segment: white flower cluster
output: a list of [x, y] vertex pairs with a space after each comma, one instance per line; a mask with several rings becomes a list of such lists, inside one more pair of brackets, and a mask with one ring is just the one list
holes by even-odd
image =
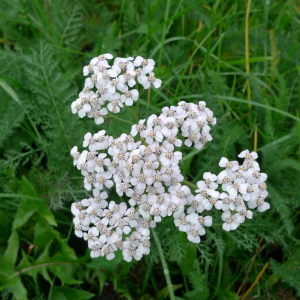
[[[130, 135], [124, 133], [115, 139], [102, 130], [95, 134], [87, 133], [84, 138], [83, 147], [89, 148], [79, 153], [76, 145], [71, 151], [75, 165], [81, 172], [84, 177], [84, 186], [87, 191], [93, 190], [93, 196], [72, 204], [71, 210], [74, 215], [75, 234], [88, 242], [92, 257], [106, 256], [108, 260], [114, 259], [116, 250], [122, 250], [124, 260], [130, 262], [133, 258], [139, 260], [150, 251], [150, 230], [165, 217], [172, 216], [176, 227], [181, 231], [186, 232], [188, 239], [197, 244], [205, 233], [205, 226], [212, 226], [212, 216], [200, 216], [214, 208], [222, 211], [223, 229], [227, 231], [234, 230], [247, 218], [252, 219], [253, 213], [248, 209], [257, 208], [260, 213], [271, 207], [265, 200], [268, 195], [265, 182], [268, 175], [260, 172], [256, 153], [245, 150], [238, 156], [245, 159], [242, 165], [223, 157], [218, 165], [226, 169], [216, 175], [206, 172], [197, 184], [198, 188], [195, 197], [188, 186], [182, 184], [184, 180], [179, 165], [182, 155], [180, 150], [183, 145], [200, 149], [211, 139], [210, 130], [216, 123], [213, 112], [207, 108], [205, 102], [201, 101], [197, 104], [180, 101], [177, 106], [164, 107], [160, 116], [152, 115], [146, 120], [141, 120], [131, 128]], [[152, 85], [156, 88], [160, 87], [161, 81], [152, 73], [155, 63], [152, 59], [146, 60], [139, 56], [135, 58], [116, 58], [111, 67], [106, 60], [112, 58], [112, 54], [104, 54], [92, 60], [89, 66], [84, 67], [84, 75], [93, 74], [85, 82], [85, 86], [78, 99], [72, 103], [73, 113], [78, 113], [80, 117], [94, 117], [97, 124], [104, 123], [102, 116], [108, 113], [107, 109], [116, 114], [124, 104], [129, 106], [138, 100], [139, 94], [137, 90], [128, 90], [138, 82], [147, 90]], [[108, 190], [114, 187], [119, 197], [128, 198], [126, 202], [108, 200]], [[94, 87], [98, 88], [96, 92], [90, 91]], [[107, 108], [102, 106], [108, 101]]]
[[[93, 258], [105, 254], [108, 260], [114, 258], [114, 252], [118, 249], [122, 249], [125, 261], [131, 261], [133, 257], [137, 260], [150, 251], [150, 227], [155, 227], [165, 216], [173, 216], [175, 224], [181, 230], [188, 231], [188, 235], [198, 236], [197, 242], [201, 241], [199, 236], [205, 233], [202, 225], [211, 226], [211, 217], [199, 217], [196, 221], [194, 213], [185, 220], [184, 206], [193, 204], [195, 198], [188, 187], [181, 184], [183, 178], [178, 164], [182, 157], [182, 152], [175, 151], [175, 147], [182, 147], [182, 141], [178, 138], [179, 128], [187, 146], [194, 145], [198, 150], [212, 138], [209, 134], [210, 129], [209, 124], [214, 125], [216, 121], [211, 111], [205, 107], [205, 102], [200, 101], [198, 105], [181, 101], [177, 107], [163, 108], [163, 112], [159, 116], [151, 115], [146, 122], [142, 120], [137, 124], [132, 126], [131, 135], [123, 134], [117, 139], [106, 135], [104, 130], [100, 131], [94, 135], [87, 133], [82, 146], [89, 148], [81, 153], [76, 146], [71, 151], [75, 164], [84, 177], [84, 187], [88, 190], [93, 189], [93, 197], [72, 204], [71, 210], [74, 215], [75, 233], [78, 237], [83, 237], [88, 243]], [[128, 203], [123, 202], [118, 204], [114, 201], [107, 202], [108, 195], [105, 189], [109, 189], [114, 185], [119, 196], [125, 196], [129, 198]], [[135, 142], [134, 137], [140, 136], [139, 141]], [[192, 222], [192, 226], [186, 225]]]
[[[222, 210], [223, 229], [227, 231], [234, 230], [242, 223], [244, 223], [245, 218], [252, 219], [253, 213], [246, 208], [246, 203], [249, 209], [257, 208], [260, 213], [270, 209], [270, 204], [264, 201], [268, 194], [266, 190], [267, 186], [265, 182], [268, 176], [264, 173], [260, 173], [260, 169], [259, 165], [255, 160], [258, 156], [256, 152], [249, 153], [248, 149], [239, 154], [239, 158], [245, 158], [242, 166], [236, 161], [230, 161], [224, 157], [219, 161], [219, 166], [226, 169], [217, 174], [217, 176], [208, 172], [204, 173], [203, 178], [204, 180], [197, 183], [199, 189], [195, 191], [198, 193], [195, 198], [196, 201], [192, 207], [195, 207], [198, 212], [209, 211], [214, 207], [219, 210]], [[217, 191], [219, 184], [222, 188], [221, 192]]]
[[[152, 86], [158, 89], [161, 85], [161, 80], [155, 77], [153, 71], [155, 63], [153, 59], [145, 59], [138, 55], [135, 59], [131, 57], [125, 58], [116, 57], [111, 67], [107, 61], [114, 57], [110, 54], [103, 54], [92, 59], [89, 65], [83, 68], [84, 77], [90, 75], [85, 81], [85, 85], [83, 89], [79, 94], [79, 98], [72, 103], [71, 107], [74, 114], [78, 113], [79, 117], [84, 118], [86, 115], [90, 118], [94, 118], [96, 124], [102, 124], [104, 121], [103, 116], [108, 115], [108, 110], [117, 114], [124, 105], [132, 106], [134, 101], [137, 101], [139, 97], [139, 91], [132, 88], [136, 85], [136, 81], [142, 85], [144, 89], [148, 89]], [[94, 87], [95, 91], [92, 90]]]

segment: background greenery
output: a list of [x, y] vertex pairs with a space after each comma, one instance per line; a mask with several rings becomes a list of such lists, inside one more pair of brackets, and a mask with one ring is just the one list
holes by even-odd
[[[223, 232], [218, 213], [213, 226], [199, 245], [192, 245], [172, 224], [172, 218], [157, 226], [156, 231], [160, 239], [170, 272], [176, 299], [245, 299], [247, 290], [251, 290], [246, 299], [295, 299], [300, 296], [300, 224], [299, 219], [300, 125], [297, 112], [300, 106], [299, 27], [299, 2], [294, 0], [276, 1], [252, 0], [248, 28], [250, 73], [246, 72], [245, 37], [247, 1], [231, 0], [206, 1], [178, 0], [125, 0], [107, 1], [85, 0], [1, 0], [0, 5], [0, 129], [0, 225], [0, 299], [163, 299], [169, 295], [157, 249], [153, 240], [150, 255], [139, 262], [123, 263], [119, 254], [111, 263], [102, 258], [91, 260], [85, 242], [73, 235], [70, 204], [85, 197], [82, 177], [73, 165], [69, 151], [75, 145], [81, 145], [85, 133], [100, 130], [91, 119], [80, 119], [71, 113], [70, 106], [83, 86], [82, 67], [99, 54], [108, 52], [116, 56], [140, 56], [156, 59], [156, 76], [163, 80], [162, 88], [151, 92], [150, 112], [157, 112], [165, 106], [174, 104], [183, 99], [196, 102], [203, 98], [219, 120], [212, 133], [214, 140], [201, 151], [190, 152], [185, 148], [181, 167], [187, 180], [195, 184], [205, 171], [219, 172], [218, 162], [223, 155], [233, 160], [242, 149], [257, 149], [262, 170], [268, 174], [268, 186], [271, 209], [263, 214], [254, 213], [254, 218], [231, 233]], [[124, 129], [123, 124], [113, 120], [103, 127], [116, 138]], [[141, 118], [147, 114], [146, 95], [142, 93], [140, 114]], [[121, 113], [118, 117], [128, 119], [132, 116]], [[247, 79], [250, 85], [251, 95], [247, 93]]]

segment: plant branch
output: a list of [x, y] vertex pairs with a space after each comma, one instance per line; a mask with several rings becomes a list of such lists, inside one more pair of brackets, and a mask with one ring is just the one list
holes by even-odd
[[[249, 54], [249, 37], [248, 33], [249, 23], [249, 16], [250, 10], [251, 0], [248, 0], [247, 10], [246, 15], [245, 36], [245, 50], [246, 68], [246, 73], [248, 74], [250, 73]], [[248, 101], [251, 101], [251, 89], [249, 79], [247, 79], [247, 97]], [[249, 108], [251, 108], [251, 104], [249, 104]]]
[[124, 105], [128, 111], [133, 117], [136, 123], [138, 123], [139, 120], [138, 119], [137, 115], [133, 113], [133, 112], [124, 102]]
[[108, 117], [119, 121], [122, 122], [132, 125], [133, 125], [135, 124], [129, 121], [125, 120], [124, 120], [120, 118], [114, 116], [110, 114], [106, 115], [108, 116], [103, 116], [107, 118]]
[[264, 266], [263, 268], [257, 277], [254, 282], [246, 292], [241, 299], [241, 300], [245, 300], [247, 296], [252, 290], [259, 280], [268, 266], [268, 261]]
[[[150, 105], [150, 100], [151, 90], [151, 86], [148, 90], [147, 101], [148, 105]], [[147, 119], [149, 115], [149, 107], [147, 107]]]
[[245, 283], [248, 276], [252, 267], [258, 253], [259, 253], [261, 242], [262, 244], [263, 237], [262, 237], [259, 242], [259, 244], [254, 255], [251, 263], [249, 267], [245, 277], [242, 283], [237, 292], [237, 295], [239, 295], [239, 292], [240, 294], [242, 288]]
[[51, 263], [46, 263], [33, 266], [26, 268], [15, 273], [8, 278], [8, 280], [9, 280], [13, 278], [22, 274], [23, 273], [25, 273], [34, 269], [45, 267], [57, 265], [78, 265], [78, 263], [66, 262], [55, 262]]
[[167, 284], [169, 295], [169, 296], [171, 300], [175, 300], [175, 297], [171, 280], [167, 263], [165, 257], [163, 253], [162, 247], [158, 237], [154, 229], [151, 229], [153, 236], [157, 246], [158, 251], [162, 264]]
[[183, 183], [188, 186], [194, 189], [198, 189], [197, 185], [194, 184], [186, 180], [183, 180]]

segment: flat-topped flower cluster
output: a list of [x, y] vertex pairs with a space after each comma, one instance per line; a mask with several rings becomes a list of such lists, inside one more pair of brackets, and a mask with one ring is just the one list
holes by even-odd
[[145, 90], [153, 86], [158, 89], [161, 85], [161, 80], [155, 77], [153, 71], [155, 63], [153, 59], [145, 59], [138, 55], [135, 59], [131, 57], [125, 58], [116, 57], [111, 67], [107, 61], [114, 57], [110, 54], [104, 54], [92, 59], [89, 65], [83, 68], [83, 76], [92, 75], [85, 80], [85, 84], [83, 89], [80, 93], [78, 99], [72, 103], [71, 107], [74, 114], [78, 113], [79, 117], [84, 118], [86, 115], [90, 118], [94, 118], [96, 124], [102, 124], [104, 121], [103, 116], [108, 115], [108, 110], [114, 113], [119, 113], [121, 108], [125, 105], [132, 106], [134, 102], [138, 100], [139, 96], [139, 91], [133, 88], [137, 82], [141, 84]]
[[[256, 160], [258, 154], [245, 150], [238, 156], [245, 159], [241, 166], [238, 162], [222, 158], [219, 165], [226, 168], [217, 175], [206, 172], [197, 184], [196, 195], [193, 195], [189, 187], [185, 184], [179, 165], [182, 156], [181, 149], [183, 145], [200, 149], [211, 139], [210, 128], [216, 124], [216, 120], [204, 101], [200, 101], [196, 104], [180, 101], [177, 106], [165, 107], [160, 115], [152, 115], [146, 120], [141, 120], [131, 128], [130, 134], [123, 133], [120, 137], [114, 138], [102, 130], [95, 134], [87, 133], [84, 138], [83, 147], [89, 148], [79, 153], [76, 145], [71, 151], [75, 165], [81, 172], [84, 177], [84, 186], [87, 191], [93, 190], [93, 196], [72, 204], [71, 210], [74, 215], [75, 234], [87, 240], [92, 257], [105, 256], [109, 260], [115, 257], [114, 252], [121, 248], [124, 260], [129, 261], [133, 259], [139, 260], [150, 251], [150, 230], [165, 217], [173, 217], [175, 226], [185, 233], [191, 242], [198, 243], [205, 232], [205, 226], [212, 226], [212, 217], [206, 214], [213, 208], [222, 211], [223, 229], [227, 231], [234, 230], [247, 218], [252, 219], [250, 208], [257, 208], [260, 213], [271, 207], [265, 200], [267, 194], [265, 181], [267, 177], [260, 169]], [[119, 196], [126, 200], [120, 203], [114, 199], [109, 199], [108, 191], [113, 187]], [[98, 58], [91, 60], [91, 65], [84, 69], [85, 74], [91, 73], [92, 66], [97, 66], [104, 61]], [[120, 73], [119, 62], [129, 65], [130, 59], [117, 59], [111, 69]], [[144, 64], [142, 72], [151, 72], [155, 63], [148, 59], [148, 65]], [[143, 58], [137, 57], [133, 64], [142, 65]], [[95, 67], [93, 73], [98, 74]]]
[[260, 169], [259, 165], [255, 160], [258, 156], [256, 152], [249, 153], [248, 149], [239, 154], [239, 158], [245, 158], [241, 166], [237, 161], [230, 161], [224, 157], [219, 161], [219, 167], [226, 168], [217, 175], [212, 174], [209, 172], [204, 173], [203, 180], [197, 183], [198, 189], [194, 204], [194, 210], [200, 213], [204, 211], [209, 211], [213, 208], [223, 211], [222, 218], [224, 222], [222, 228], [227, 231], [234, 230], [245, 221], [245, 218], [252, 219], [253, 213], [249, 209], [257, 208], [258, 212], [263, 212], [270, 208], [270, 204], [264, 201], [268, 195], [266, 182], [267, 176], [265, 173], [260, 173]]

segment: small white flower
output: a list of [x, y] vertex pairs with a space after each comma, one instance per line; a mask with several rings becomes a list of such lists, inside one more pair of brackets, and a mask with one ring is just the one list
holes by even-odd
[[111, 79], [116, 78], [118, 74], [113, 70], [105, 70], [105, 71], [97, 73], [97, 81], [96, 85], [97, 89], [99, 89], [106, 86], [110, 80]]
[[257, 193], [259, 192], [258, 187], [258, 186], [254, 184], [255, 185], [251, 185], [248, 183], [244, 184], [243, 183], [240, 187], [240, 193], [242, 194], [242, 198], [246, 201], [252, 201], [256, 199], [257, 197]]
[[175, 136], [169, 136], [165, 139], [167, 140], [164, 140], [162, 144], [166, 149], [171, 149], [169, 150], [174, 151], [174, 146], [179, 147], [183, 146], [182, 145], [182, 141]]
[[123, 71], [133, 70], [134, 68], [134, 66], [132, 62], [130, 62], [131, 58], [123, 58], [117, 57], [114, 61], [113, 67], [111, 68], [119, 74]]
[[94, 70], [93, 65], [90, 64], [90, 65], [84, 67], [83, 70], [83, 75], [86, 76], [90, 73], [94, 73]]
[[203, 131], [199, 140], [199, 142], [195, 143], [194, 147], [199, 150], [202, 149], [207, 142], [212, 140], [212, 136], [207, 132], [205, 132]]
[[91, 109], [91, 107], [89, 103], [87, 103], [83, 104], [81, 98], [79, 98], [71, 104], [72, 113], [74, 114], [78, 113], [78, 116], [81, 118], [85, 117], [88, 111], [89, 112]]
[[121, 237], [123, 233], [128, 234], [130, 233], [131, 229], [131, 228], [128, 223], [126, 219], [122, 218], [124, 219], [120, 219], [115, 223], [114, 227], [116, 228], [116, 231]]
[[[90, 216], [91, 222], [95, 224], [96, 223], [99, 221], [100, 221], [100, 217], [102, 216], [103, 212], [100, 205], [96, 203], [92, 203], [87, 209], [87, 212]], [[90, 199], [92, 199], [91, 197]]]
[[178, 181], [178, 186], [171, 183], [171, 187], [169, 188], [170, 196], [172, 200], [172, 202], [181, 205], [185, 205], [186, 203], [190, 203], [194, 200], [194, 196], [191, 193], [190, 189], [186, 186], [181, 186], [179, 182]]
[[189, 215], [187, 215], [186, 220], [192, 224], [193, 225], [201, 226], [205, 226], [209, 227], [212, 226], [212, 218], [211, 216], [207, 216], [203, 217], [198, 215], [199, 214], [193, 213]]
[[104, 234], [101, 234], [100, 239], [103, 243], [112, 244], [116, 243], [120, 238], [120, 237], [115, 231], [114, 232], [112, 227], [106, 229]]
[[164, 218], [167, 214], [167, 210], [168, 206], [166, 205], [160, 205], [156, 203], [151, 206], [150, 213], [154, 218], [155, 222], [161, 222], [163, 216]]
[[145, 219], [149, 220], [150, 216], [150, 213], [151, 205], [147, 203], [143, 203], [145, 204], [141, 204], [139, 207], [139, 212], [141, 216]]
[[146, 139], [146, 143], [149, 145], [153, 144], [155, 139], [158, 142], [162, 142], [163, 138], [163, 136], [161, 132], [157, 130], [155, 130], [151, 128], [147, 128], [147, 129], [143, 131], [140, 133], [141, 137]]
[[187, 213], [190, 214], [197, 212], [202, 213], [204, 210], [205, 209], [202, 203], [206, 198], [205, 198], [200, 195], [196, 195], [192, 201], [188, 201], [188, 204], [191, 206], [187, 209]]
[[205, 231], [203, 227], [199, 227], [193, 226], [189, 231], [187, 234], [187, 236], [188, 240], [194, 243], [200, 243], [200, 236], [201, 236], [205, 235]]
[[[165, 185], [168, 186], [169, 186], [168, 191], [171, 192], [169, 193], [178, 191], [181, 187], [181, 183], [184, 179], [184, 178], [181, 174], [171, 177], [171, 178], [170, 182], [165, 182]], [[186, 203], [186, 199], [184, 198], [179, 201], [179, 202], [183, 204], [183, 203], [185, 204]], [[174, 199], [180, 199], [178, 198], [180, 197], [176, 198]]]
[[227, 171], [228, 170], [223, 170], [225, 171], [220, 172], [217, 177], [217, 182], [218, 184], [222, 184], [222, 189], [225, 190], [227, 186], [225, 184], [231, 183], [233, 181], [231, 176], [230, 175]]
[[91, 65], [98, 65], [100, 62], [100, 64], [104, 64], [106, 62], [107, 65], [107, 59], [112, 59], [113, 57], [113, 55], [109, 53], [105, 53], [107, 54], [102, 54], [97, 57], [93, 58], [91, 61]]
[[92, 251], [91, 250], [91, 254], [90, 254], [92, 258], [100, 257], [101, 255], [101, 250], [104, 244], [99, 240], [95, 241], [94, 242], [91, 246], [92, 247], [90, 247]]
[[88, 114], [89, 119], [90, 118], [94, 118], [96, 124], [99, 125], [104, 123], [104, 118], [101, 116], [104, 116], [108, 114], [108, 112], [106, 108], [102, 108], [97, 110], [92, 109]]
[[116, 186], [116, 192], [117, 192], [119, 196], [123, 196], [124, 192], [125, 193], [127, 197], [131, 197], [134, 193], [135, 192], [131, 189], [130, 188], [130, 184], [124, 183], [124, 182], [122, 183], [117, 183]]
[[258, 197], [256, 200], [252, 200], [247, 202], [249, 208], [256, 208], [257, 206], [257, 210], [260, 212], [263, 212], [269, 209], [270, 209], [270, 204], [264, 201], [266, 200], [262, 197]]
[[74, 216], [77, 216], [80, 212], [83, 207], [83, 205], [81, 201], [80, 202], [76, 202], [72, 203], [71, 207], [71, 211]]
[[179, 162], [182, 158], [182, 153], [178, 151], [174, 152], [167, 151], [163, 151], [159, 158], [160, 161], [163, 166], [167, 166], [171, 165], [173, 166], [178, 165]]
[[[198, 180], [197, 185], [199, 189], [199, 190], [208, 189], [216, 190], [218, 188], [218, 184], [215, 181], [217, 180], [217, 176], [216, 175], [211, 173], [212, 172], [205, 172], [203, 175], [203, 177], [204, 181], [199, 181]], [[196, 192], [198, 192], [197, 190]]]
[[234, 216], [237, 221], [237, 222], [242, 223], [244, 223], [245, 219], [245, 217], [249, 219], [252, 219], [253, 213], [252, 211], [246, 209], [246, 207], [239, 207], [241, 208], [237, 209], [238, 213], [237, 212]]
[[235, 196], [242, 190], [248, 186], [245, 183], [245, 179], [243, 178], [237, 178], [232, 182], [225, 184], [222, 185], [222, 186], [226, 192], [228, 192], [230, 196]]
[[238, 225], [239, 227], [239, 223], [236, 219], [234, 215], [231, 215], [230, 211], [225, 211], [222, 215], [222, 220], [226, 223], [223, 223], [222, 227], [225, 231], [229, 231], [237, 229]]
[[94, 184], [94, 179], [95, 179], [93, 175], [90, 174], [90, 175], [85, 176], [84, 181], [84, 185], [85, 189], [90, 190], [91, 190], [92, 184]]
[[238, 170], [239, 166], [239, 163], [236, 161], [229, 161], [227, 158], [223, 157], [222, 157], [219, 163], [219, 166], [228, 169], [226, 170], [234, 171]]
[[[96, 141], [94, 137], [93, 137], [91, 133], [87, 132], [89, 133], [85, 134], [84, 138], [83, 147], [86, 147], [95, 143]], [[94, 151], [97, 149], [93, 148], [95, 149], [91, 149], [89, 148], [90, 151]]]
[[78, 163], [78, 160], [80, 156], [80, 152], [78, 152], [78, 148], [79, 147], [75, 146], [71, 149], [70, 153], [73, 157], [74, 159], [73, 163], [75, 167]]
[[104, 166], [109, 166], [111, 164], [111, 160], [109, 158], [105, 158], [107, 157], [107, 154], [105, 153], [99, 153], [98, 157], [96, 159], [95, 171], [99, 173], [103, 173], [105, 170], [104, 171]]
[[220, 193], [218, 191], [210, 190], [208, 193], [210, 197], [207, 200], [206, 198], [202, 200], [202, 205], [204, 206], [205, 210], [210, 210], [214, 207], [212, 206], [216, 206], [217, 201], [218, 202], [220, 195]]
[[185, 213], [181, 213], [180, 215], [174, 218], [174, 223], [176, 227], [179, 227], [179, 230], [185, 232], [189, 231], [191, 227], [190, 223], [188, 221], [185, 216]]
[[142, 258], [143, 254], [143, 253], [142, 249], [138, 248], [123, 248], [123, 250], [122, 252], [124, 260], [128, 262], [131, 262], [133, 258], [137, 260], [140, 260]]
[[127, 221], [128, 219], [129, 226], [132, 228], [136, 227], [138, 225], [137, 221], [139, 217], [139, 213], [135, 211], [134, 207], [129, 208], [125, 213], [126, 219]]
[[224, 193], [221, 193], [219, 197], [220, 200], [216, 202], [215, 206], [216, 208], [216, 209], [225, 211], [230, 210], [234, 210], [235, 208], [235, 206], [228, 194]]
[[122, 109], [123, 105], [122, 102], [120, 100], [120, 94], [118, 93], [114, 93], [109, 96], [109, 101], [110, 101], [108, 105], [107, 104], [107, 109], [112, 112], [115, 113], [119, 113], [120, 111], [120, 106]]
[[130, 180], [131, 184], [134, 186], [136, 186], [137, 190], [141, 193], [143, 193], [146, 188], [146, 185], [150, 185], [153, 184], [153, 179], [152, 177], [148, 177], [146, 176], [142, 173], [141, 173], [136, 177], [132, 177]]
[[133, 87], [136, 83], [135, 79], [134, 79], [136, 75], [136, 72], [132, 70], [127, 70], [126, 73], [123, 74], [119, 76], [119, 82], [123, 84], [124, 86], [126, 82], [127, 83], [129, 87]]
[[94, 241], [98, 240], [99, 230], [95, 227], [91, 227], [88, 231], [88, 233], [84, 233], [84, 238], [85, 240], [89, 240], [90, 242], [90, 240]]
[[247, 160], [254, 160], [258, 158], [258, 156], [256, 152], [251, 152], [250, 154], [249, 150], [245, 150], [241, 152], [238, 156], [238, 157], [243, 158], [245, 158]]
[[176, 136], [178, 132], [178, 128], [176, 123], [176, 119], [173, 117], [167, 117], [161, 116], [161, 119], [163, 124], [161, 127], [161, 133], [166, 137], [172, 136]]
[[93, 192], [94, 197], [93, 199], [94, 203], [99, 204], [102, 209], [106, 208], [108, 206], [108, 202], [105, 200], [109, 197], [108, 196], [107, 192], [103, 191], [105, 192], [101, 192], [97, 189], [94, 189]]
[[107, 188], [111, 188], [113, 186], [113, 182], [110, 180], [109, 180], [112, 176], [112, 174], [111, 173], [107, 171], [108, 172], [98, 173], [97, 174], [95, 180], [95, 181], [94, 185], [96, 189], [102, 190], [105, 185]]
[[114, 245], [116, 244], [106, 244], [106, 246], [105, 244], [101, 250], [101, 256], [106, 256], [107, 261], [108, 260], [112, 260], [115, 256], [114, 251], [118, 250], [116, 249], [118, 248]]
[[149, 77], [148, 77], [145, 75], [144, 74], [141, 78], [141, 83], [145, 89], [149, 89], [152, 85], [156, 88], [159, 88], [161, 85], [162, 81], [160, 79], [156, 78], [154, 73], [152, 72], [151, 71]]
[[154, 130], [160, 130], [162, 125], [162, 119], [160, 117], [153, 114], [147, 119], [147, 127], [150, 128], [154, 127]]
[[152, 72], [154, 68], [155, 62], [153, 59], [144, 59], [143, 57], [139, 56], [137, 56], [134, 61], [134, 66], [142, 67], [142, 71], [146, 74]]
[[161, 171], [162, 177], [162, 181], [166, 182], [164, 183], [170, 182], [172, 177], [175, 176], [177, 176], [181, 174], [181, 172], [178, 165], [173, 165], [175, 166], [169, 165], [171, 166], [162, 166]]
[[81, 211], [73, 220], [74, 224], [79, 224], [79, 223], [86, 226], [89, 226], [90, 222], [90, 215], [85, 212], [87, 211]]
[[143, 120], [139, 120], [139, 123], [137, 124], [132, 126], [130, 134], [131, 135], [134, 137], [135, 136], [140, 132], [146, 128], [144, 124], [145, 120], [145, 119]]
[[169, 216], [173, 215], [174, 218], [180, 216], [181, 213], [184, 212], [184, 206], [182, 205], [178, 205], [172, 202], [171, 202], [168, 208], [167, 215], [168, 213], [168, 217]]
[[141, 235], [145, 236], [149, 236], [150, 234], [150, 227], [153, 228], [156, 226], [156, 223], [153, 219], [152, 221], [139, 218], [138, 221], [138, 225], [136, 229]]
[[197, 146], [198, 147], [201, 136], [200, 132], [196, 132], [196, 133], [191, 132], [191, 133], [187, 131], [186, 133], [183, 133], [183, 136], [186, 136], [187, 138], [184, 143], [187, 147], [191, 147], [194, 142], [196, 148], [196, 144]]
[[207, 117], [208, 115], [207, 120], [208, 124], [212, 125], [213, 127], [216, 123], [216, 119], [217, 118], [213, 117], [213, 112], [211, 110], [207, 110], [209, 111], [206, 111]]
[[104, 130], [102, 130], [100, 131], [94, 135], [94, 139], [95, 138], [97, 142], [96, 143], [96, 150], [102, 150], [107, 149], [109, 145], [110, 139], [108, 136], [105, 136], [106, 131]]
[[267, 174], [263, 173], [262, 173], [254, 169], [251, 169], [247, 171], [242, 175], [244, 175], [248, 183], [253, 184], [259, 184], [267, 180]]
[[122, 103], [124, 103], [128, 106], [132, 106], [134, 101], [137, 101], [139, 96], [139, 94], [138, 90], [134, 89], [132, 90], [127, 91], [123, 94], [122, 94], [120, 99]]
[[141, 250], [142, 253], [148, 255], [150, 252], [150, 237], [147, 236], [143, 236], [140, 241], [139, 246], [138, 244], [138, 249]]
[[79, 222], [78, 223], [78, 219], [76, 222], [74, 222], [75, 235], [80, 238], [82, 238], [84, 234], [84, 231], [87, 231], [89, 229], [89, 225], [84, 225]]

